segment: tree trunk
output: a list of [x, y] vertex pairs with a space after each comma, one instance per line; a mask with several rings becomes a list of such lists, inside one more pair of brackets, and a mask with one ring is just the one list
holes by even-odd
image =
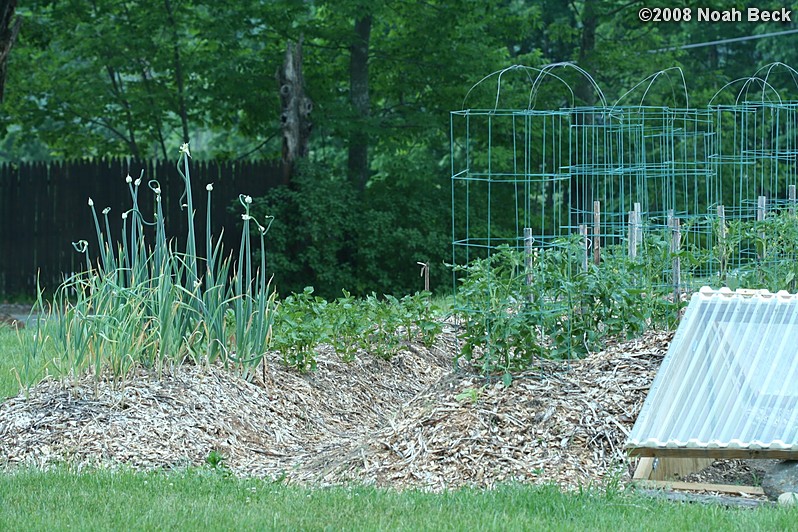
[[350, 48], [350, 97], [353, 108], [356, 114], [356, 121], [350, 130], [348, 152], [348, 170], [349, 178], [359, 190], [365, 189], [369, 174], [368, 145], [368, 132], [364, 126], [370, 112], [369, 79], [368, 62], [370, 35], [372, 23], [371, 14], [355, 20], [355, 40]]
[[287, 46], [283, 67], [277, 74], [282, 111], [281, 116], [281, 127], [283, 140], [282, 147], [283, 184], [290, 185], [296, 160], [307, 156], [309, 139], [312, 128], [310, 117], [313, 107], [313, 101], [304, 94], [304, 79], [302, 71], [302, 36], [296, 45], [290, 42]]
[[[596, 31], [598, 23], [595, 0], [585, 0], [580, 18], [582, 22], [582, 30], [578, 60], [578, 65], [585, 70], [590, 71], [591, 56], [595, 49], [596, 39]], [[570, 201], [571, 217], [571, 225], [575, 226], [585, 222], [579, 219], [578, 212], [589, 213], [592, 208], [592, 183], [590, 183], [588, 175], [575, 175], [571, 177], [569, 194], [566, 202]], [[574, 92], [576, 96], [582, 102], [577, 102], [577, 105], [591, 106], [596, 102], [595, 88], [585, 76], [579, 76]], [[595, 117], [591, 113], [586, 112], [582, 113], [573, 113], [572, 120], [577, 124], [588, 127], [592, 125]], [[584, 157], [592, 157], [596, 154], [587, 152]]]
[[2, 0], [0, 3], [0, 104], [3, 100], [5, 80], [7, 71], [7, 60], [20, 29], [22, 19], [17, 16], [12, 25], [11, 20], [14, 16], [17, 0]]
[[125, 96], [123, 83], [121, 77], [112, 66], [106, 65], [106, 69], [113, 93], [121, 104], [125, 114], [125, 120], [128, 133], [127, 140], [128, 148], [135, 159], [140, 159], [140, 154], [136, 139], [135, 122], [132, 115], [130, 103]]
[[164, 4], [166, 11], [168, 20], [172, 28], [173, 65], [176, 85], [177, 85], [178, 111], [181, 120], [183, 143], [189, 143], [189, 132], [186, 100], [185, 96], [184, 79], [181, 57], [180, 58], [179, 38], [177, 25], [171, 5], [170, 0], [164, 0]]

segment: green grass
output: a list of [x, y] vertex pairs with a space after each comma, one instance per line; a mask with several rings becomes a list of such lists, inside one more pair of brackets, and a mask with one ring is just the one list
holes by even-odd
[[[0, 325], [0, 401], [8, 397], [17, 395], [19, 388], [19, 384], [15, 372], [20, 370], [23, 366], [24, 361], [23, 350], [18, 338], [16, 330], [6, 326]], [[24, 331], [20, 334], [29, 334]]]
[[95, 471], [79, 473], [62, 470], [51, 472], [29, 471], [0, 475], [0, 530], [99, 529], [326, 530], [636, 530], [790, 530], [798, 520], [798, 510], [781, 508], [737, 509], [666, 502], [627, 495], [586, 491], [580, 494], [562, 494], [556, 488], [508, 486], [493, 491], [463, 490], [441, 494], [380, 490], [366, 487], [307, 489], [265, 482], [253, 479], [237, 480], [205, 469], [176, 473], [144, 473]]

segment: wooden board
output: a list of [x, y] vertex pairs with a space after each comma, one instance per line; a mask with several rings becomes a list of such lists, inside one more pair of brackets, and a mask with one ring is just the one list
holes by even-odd
[[633, 476], [633, 480], [649, 480], [651, 472], [652, 472], [654, 463], [656, 459], [652, 457], [642, 457], [636, 468]]
[[647, 457], [669, 457], [692, 458], [733, 459], [765, 459], [798, 460], [798, 452], [785, 450], [758, 450], [736, 449], [703, 449], [697, 448], [693, 449], [677, 448], [663, 449], [635, 448], [628, 450], [630, 456]]
[[632, 479], [639, 480], [677, 480], [691, 474], [702, 470], [711, 465], [715, 459], [703, 457], [662, 457], [658, 458], [650, 457], [643, 457], [640, 461]]
[[674, 481], [636, 480], [634, 484], [641, 487], [679, 490], [700, 491], [754, 495], [765, 495], [761, 487], [736, 485], [697, 483]]
[[714, 458], [700, 457], [662, 457], [657, 460], [656, 468], [654, 467], [649, 477], [650, 480], [677, 480], [702, 470], [711, 465], [715, 460]]

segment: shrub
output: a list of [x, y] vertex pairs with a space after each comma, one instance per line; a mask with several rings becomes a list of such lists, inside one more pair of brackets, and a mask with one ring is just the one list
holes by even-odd
[[448, 291], [451, 284], [450, 272], [444, 266], [451, 249], [449, 190], [441, 183], [424, 184], [385, 180], [372, 183], [365, 191], [358, 191], [346, 180], [323, 166], [301, 165], [291, 187], [281, 187], [254, 201], [253, 213], [271, 213], [276, 217], [268, 240], [269, 266], [282, 293], [301, 293], [305, 286], [313, 286], [317, 295], [329, 299], [336, 298], [344, 288], [358, 297], [373, 293], [403, 294], [416, 292], [422, 286], [417, 261], [430, 264], [431, 286]]

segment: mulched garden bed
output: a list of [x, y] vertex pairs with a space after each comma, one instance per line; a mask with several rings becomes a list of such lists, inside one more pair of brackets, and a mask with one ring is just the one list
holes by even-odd
[[[410, 344], [389, 362], [362, 352], [354, 362], [342, 362], [331, 349], [321, 349], [317, 371], [304, 375], [285, 367], [276, 353], [270, 354], [264, 371], [251, 383], [220, 367], [183, 366], [164, 369], [161, 377], [141, 370], [122, 384], [88, 376], [60, 381], [49, 379], [0, 405], [0, 465], [10, 468], [28, 464], [44, 467], [67, 462], [74, 467], [178, 468], [203, 465], [210, 456], [222, 456], [231, 473], [319, 485], [356, 482], [389, 487], [440, 490], [465, 486], [488, 488], [504, 482], [556, 483], [566, 489], [629, 482], [637, 461], [626, 456], [623, 446], [673, 334], [651, 330], [639, 339], [612, 345], [579, 361], [543, 361], [534, 369], [516, 376], [508, 388], [452, 361], [457, 348], [453, 329], [449, 326], [432, 349]], [[720, 480], [729, 484], [730, 473]]]

